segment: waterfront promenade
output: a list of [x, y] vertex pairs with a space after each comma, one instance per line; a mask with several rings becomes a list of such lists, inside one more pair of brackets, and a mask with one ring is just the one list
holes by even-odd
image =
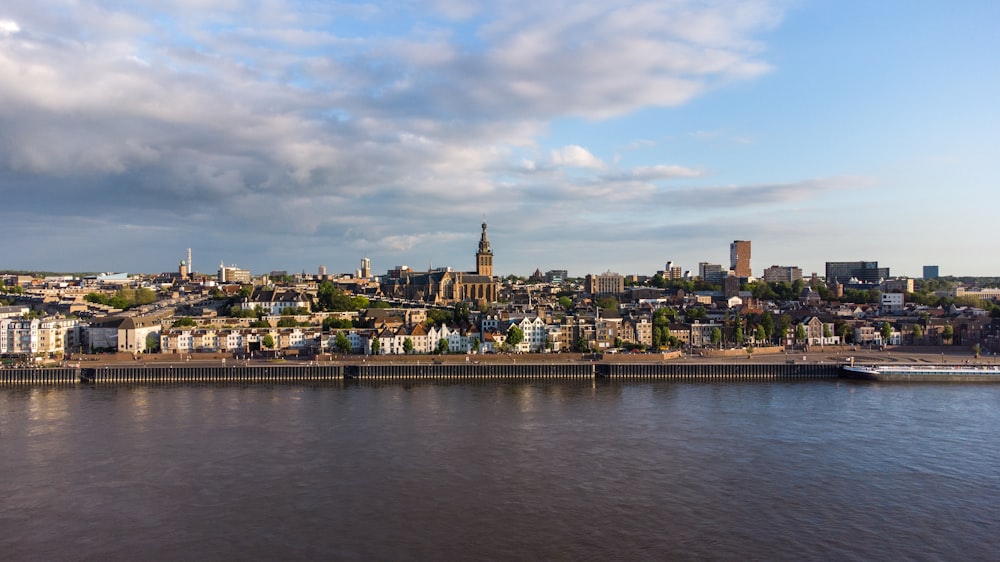
[[904, 352], [888, 350], [864, 351], [847, 349], [813, 350], [809, 352], [774, 349], [758, 354], [745, 353], [685, 355], [679, 353], [663, 354], [507, 354], [416, 356], [332, 356], [304, 359], [259, 359], [237, 360], [230, 357], [199, 354], [191, 356], [150, 355], [133, 357], [124, 354], [79, 357], [60, 367], [0, 370], [0, 383], [22, 384], [125, 383], [315, 383], [350, 380], [402, 380], [509, 381], [543, 379], [691, 380], [695, 381], [746, 380], [836, 379], [841, 374], [838, 366], [845, 363], [913, 365], [942, 364], [989, 364], [992, 359], [978, 359], [952, 348], [951, 353], [908, 349]]
[[768, 353], [731, 352], [729, 356], [707, 352], [691, 354], [669, 353], [608, 353], [597, 355], [571, 352], [518, 354], [514, 353], [419, 355], [323, 355], [316, 358], [285, 357], [280, 359], [260, 357], [248, 359], [233, 359], [230, 354], [154, 354], [133, 356], [129, 354], [82, 355], [75, 357], [66, 363], [86, 367], [121, 366], [129, 364], [189, 366], [250, 365], [285, 364], [298, 365], [342, 364], [347, 365], [372, 363], [399, 365], [456, 364], [551, 364], [569, 363], [644, 364], [689, 363], [718, 364], [837, 364], [849, 362], [851, 357], [858, 364], [896, 363], [935, 364], [995, 364], [1000, 362], [995, 356], [983, 356], [976, 358], [970, 349], [956, 346], [895, 347], [884, 350], [861, 349], [850, 346], [829, 346], [807, 350], [790, 350]]
[[288, 382], [311, 383], [350, 380], [481, 380], [506, 381], [546, 379], [691, 380], [695, 381], [744, 380], [834, 379], [841, 375], [838, 366], [845, 363], [915, 365], [942, 364], [990, 364], [994, 359], [976, 358], [960, 349], [904, 350], [866, 350], [831, 348], [804, 352], [772, 348], [758, 354], [734, 351], [685, 355], [680, 353], [608, 354], [603, 355], [572, 353], [524, 354], [373, 356], [325, 356], [309, 358], [255, 358], [243, 359], [205, 354], [181, 355], [132, 355], [122, 354], [78, 357], [56, 368], [5, 369], [0, 372], [0, 383], [22, 384], [125, 383], [279, 383]]

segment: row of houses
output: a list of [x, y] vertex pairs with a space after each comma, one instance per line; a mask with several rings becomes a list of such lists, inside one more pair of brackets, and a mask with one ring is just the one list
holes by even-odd
[[[626, 317], [601, 313], [568, 315], [557, 317], [527, 313], [482, 315], [467, 323], [450, 325], [428, 325], [426, 309], [370, 309], [360, 319], [370, 327], [324, 331], [320, 325], [289, 327], [255, 327], [230, 318], [224, 327], [210, 320], [193, 327], [171, 327], [173, 318], [167, 315], [115, 316], [86, 321], [70, 318], [29, 318], [24, 307], [0, 307], [0, 356], [61, 356], [72, 353], [105, 351], [179, 354], [209, 352], [243, 353], [259, 350], [311, 353], [331, 352], [344, 348], [345, 337], [351, 353], [399, 355], [406, 353], [426, 354], [445, 349], [450, 353], [514, 351], [523, 353], [553, 352], [589, 349], [608, 351], [622, 344], [653, 346], [654, 327], [650, 316]], [[787, 333], [776, 338], [785, 345], [829, 346], [841, 344], [842, 335], [849, 334], [849, 341], [861, 345], [882, 346], [889, 345], [991, 342], [996, 339], [989, 316], [970, 314], [950, 318], [868, 319], [809, 316], [794, 319]], [[725, 319], [707, 318], [703, 321], [669, 323], [669, 335], [688, 348], [719, 346], [765, 345], [751, 329], [737, 336], [735, 325]], [[508, 335], [515, 325], [523, 336], [518, 343], [509, 341]]]
[[79, 350], [81, 346], [81, 328], [78, 320], [59, 318], [42, 319], [14, 318], [1, 318], [0, 323], [0, 356], [9, 357], [50, 356], [61, 356], [72, 350]]

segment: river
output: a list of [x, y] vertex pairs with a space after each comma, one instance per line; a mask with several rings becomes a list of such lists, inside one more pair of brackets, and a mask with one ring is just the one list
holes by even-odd
[[259, 385], [0, 387], [0, 550], [6, 560], [189, 560], [193, 559], [502, 560], [748, 560], [997, 560], [1000, 553], [1000, 385], [885, 385], [828, 381], [796, 383], [609, 383], [583, 381], [558, 383]]

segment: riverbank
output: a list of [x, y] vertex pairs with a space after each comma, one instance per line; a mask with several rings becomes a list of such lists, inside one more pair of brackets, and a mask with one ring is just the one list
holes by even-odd
[[279, 358], [259, 356], [247, 359], [235, 359], [227, 353], [163, 354], [142, 354], [136, 355], [125, 353], [90, 355], [76, 355], [56, 366], [78, 365], [85, 367], [119, 366], [128, 364], [149, 365], [253, 365], [279, 364], [300, 365], [384, 363], [398, 365], [457, 364], [563, 364], [586, 363], [629, 364], [688, 363], [731, 364], [847, 363], [853, 357], [856, 363], [997, 364], [997, 358], [993, 356], [976, 358], [970, 349], [956, 346], [896, 347], [879, 350], [856, 349], [849, 346], [830, 346], [823, 348], [813, 348], [806, 351], [775, 348], [756, 350], [750, 355], [743, 350], [716, 351], [706, 350], [691, 354], [676, 351], [661, 353], [622, 353], [586, 354], [565, 352], [520, 354], [514, 353], [420, 355], [383, 355], [325, 354], [313, 357], [288, 356]]

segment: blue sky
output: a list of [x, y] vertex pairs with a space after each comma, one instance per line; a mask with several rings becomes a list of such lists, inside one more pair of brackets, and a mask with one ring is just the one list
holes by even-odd
[[991, 211], [998, 201], [1000, 46], [994, 28], [1000, 12], [997, 2], [779, 0], [563, 1], [308, 2], [175, 0], [156, 3], [10, 0], [0, 7], [0, 215], [6, 234], [0, 269], [87, 270], [150, 272], [173, 270], [191, 246], [196, 270], [213, 274], [221, 261], [260, 273], [272, 270], [352, 272], [367, 255], [377, 273], [398, 265], [473, 268], [480, 223], [486, 216], [499, 275], [565, 268], [572, 275], [610, 271], [651, 274], [670, 261], [695, 271], [700, 260], [727, 265], [731, 240], [753, 241], [752, 268], [759, 275], [769, 265], [793, 265], [822, 274], [824, 261], [875, 260], [898, 275], [920, 276], [924, 264], [940, 265], [943, 275], [1000, 275]]

